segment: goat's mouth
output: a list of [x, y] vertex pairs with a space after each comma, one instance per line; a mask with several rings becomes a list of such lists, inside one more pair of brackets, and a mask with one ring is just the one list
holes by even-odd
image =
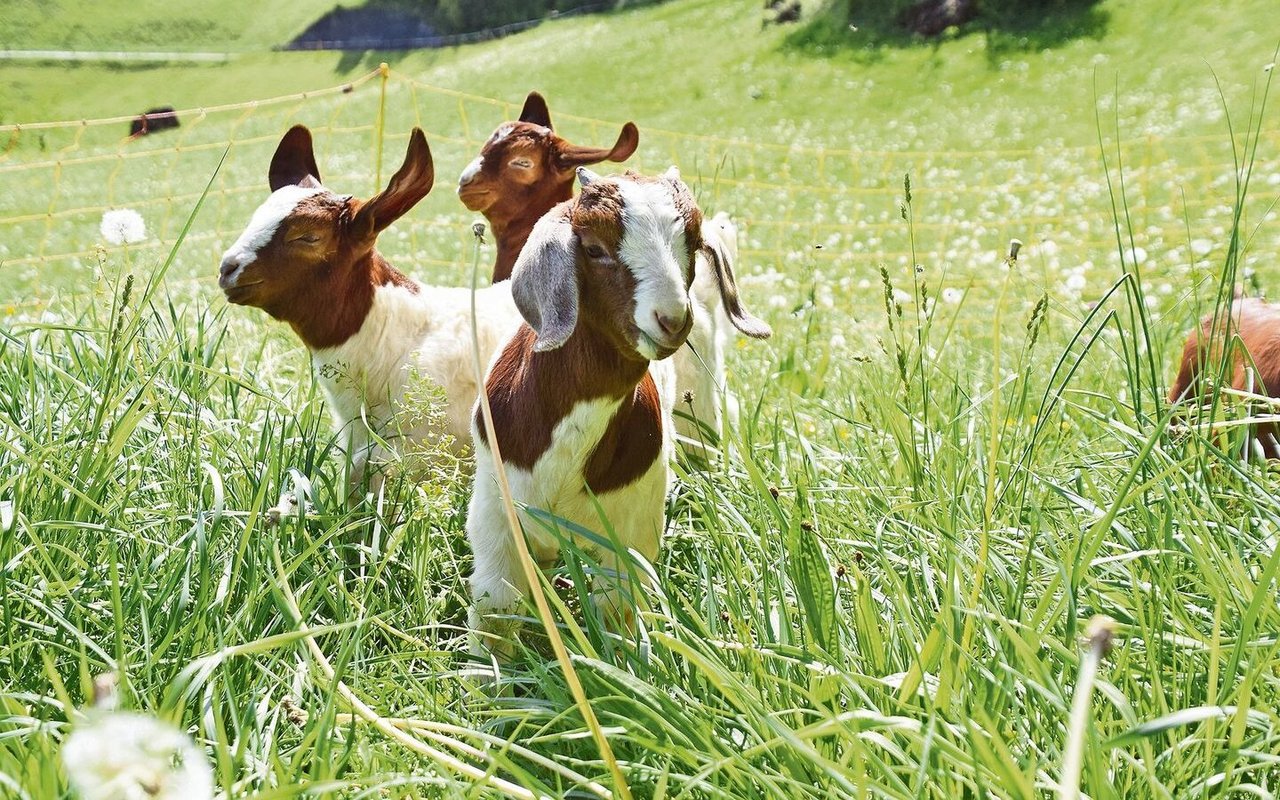
[[666, 342], [651, 335], [636, 325], [634, 329], [636, 335], [635, 346], [638, 353], [648, 360], [653, 361], [666, 359], [674, 354], [684, 344], [685, 338], [681, 337], [679, 343]]
[[231, 286], [223, 286], [223, 293], [229, 303], [246, 305], [251, 304], [252, 289], [264, 282], [260, 280], [247, 283], [241, 283]]
[[458, 191], [459, 198], [466, 207], [472, 211], [482, 211], [492, 204], [489, 198], [493, 194], [490, 190], [477, 187], [459, 186]]

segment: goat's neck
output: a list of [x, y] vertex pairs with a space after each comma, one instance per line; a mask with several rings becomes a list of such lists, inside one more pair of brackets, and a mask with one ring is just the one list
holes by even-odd
[[276, 316], [286, 321], [307, 347], [314, 352], [341, 346], [362, 330], [373, 306], [375, 293], [381, 286], [396, 285], [416, 288], [416, 284], [398, 271], [376, 251], [370, 251], [348, 265], [333, 265], [328, 276], [300, 287]]
[[572, 198], [572, 182], [566, 185], [558, 187], [550, 198], [538, 198], [521, 209], [517, 214], [502, 220], [490, 220], [490, 224], [497, 246], [497, 256], [491, 282], [496, 283], [510, 278], [517, 259], [533, 228], [541, 217], [561, 202]]

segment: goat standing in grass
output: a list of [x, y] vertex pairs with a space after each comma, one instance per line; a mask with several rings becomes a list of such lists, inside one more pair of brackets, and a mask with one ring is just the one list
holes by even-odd
[[[1169, 394], [1169, 403], [1206, 398], [1209, 388], [1204, 380], [1205, 370], [1215, 370], [1222, 362], [1225, 354], [1229, 354], [1229, 366], [1224, 376], [1225, 383], [1235, 390], [1247, 391], [1280, 399], [1280, 309], [1259, 298], [1237, 298], [1231, 304], [1229, 317], [1225, 310], [1205, 315], [1196, 329], [1189, 334], [1183, 348], [1178, 371]], [[1280, 459], [1280, 425], [1274, 422], [1264, 422], [1254, 426], [1252, 438], [1265, 459]]]
[[[484, 214], [494, 235], [498, 252], [491, 279], [495, 283], [509, 279], [516, 260], [537, 221], [559, 203], [572, 198], [575, 168], [607, 161], [622, 162], [638, 148], [639, 134], [634, 122], [625, 122], [612, 148], [599, 148], [574, 144], [555, 133], [546, 101], [538, 92], [530, 92], [517, 120], [500, 124], [459, 178], [458, 195], [467, 208]], [[715, 268], [708, 259], [715, 257], [734, 265], [737, 255], [737, 228], [723, 211], [702, 225], [701, 234], [709, 249], [698, 253], [693, 288], [693, 327], [688, 338], [690, 345], [675, 354], [676, 392], [671, 399], [676, 405], [675, 427], [677, 435], [697, 452], [706, 436], [699, 426], [706, 426], [718, 438], [722, 433], [722, 405], [727, 405], [730, 425], [736, 424], [737, 399], [725, 391], [724, 353], [729, 322], [724, 314], [715, 281]]]
[[[245, 231], [223, 256], [219, 283], [229, 302], [257, 307], [289, 325], [307, 347], [351, 465], [351, 484], [360, 484], [370, 457], [381, 460], [379, 442], [386, 441], [399, 454], [407, 446], [420, 447], [433, 433], [402, 413], [413, 380], [424, 379], [442, 387], [445, 396], [444, 427], [460, 453], [469, 439], [471, 410], [481, 384], [472, 360], [470, 289], [428, 287], [396, 270], [376, 249], [377, 235], [419, 202], [432, 188], [435, 168], [422, 130], [412, 130], [404, 162], [384, 190], [366, 201], [334, 193], [321, 183], [309, 130], [297, 125], [282, 137], [268, 171], [271, 196], [255, 211]], [[481, 290], [477, 302], [477, 333], [486, 359], [520, 322], [507, 282]]]
[[[591, 531], [611, 528], [616, 537], [613, 548], [581, 543], [621, 578], [632, 571], [626, 561], [630, 550], [651, 561], [658, 555], [671, 472], [673, 372], [667, 359], [683, 345], [693, 325], [694, 254], [704, 250], [701, 214], [674, 167], [658, 180], [632, 174], [604, 179], [580, 167], [581, 195], [556, 207], [536, 224], [514, 268], [512, 294], [525, 322], [496, 355], [484, 383], [506, 476], [518, 506], [533, 507]], [[508, 522], [494, 471], [488, 435], [478, 407], [473, 432], [478, 467], [466, 525], [474, 556], [472, 628], [501, 636], [504, 626], [489, 615], [513, 610], [528, 589]], [[713, 257], [718, 288], [731, 321], [746, 334], [763, 339], [771, 330], [741, 306], [729, 263]], [[543, 567], [559, 554], [559, 537], [525, 511], [520, 516], [533, 558]], [[632, 606], [616, 587], [605, 592], [605, 610], [612, 619], [628, 618]]]

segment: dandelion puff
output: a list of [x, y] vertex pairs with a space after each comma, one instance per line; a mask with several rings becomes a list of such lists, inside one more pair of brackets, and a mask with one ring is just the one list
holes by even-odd
[[212, 800], [214, 787], [212, 771], [205, 756], [189, 737], [172, 726], [151, 717], [137, 713], [94, 710], [90, 712], [85, 722], [77, 726], [64, 745], [61, 754], [68, 776], [83, 800]]
[[135, 243], [142, 241], [146, 238], [145, 224], [141, 214], [131, 209], [113, 209], [103, 213], [100, 228], [101, 235], [109, 244], [118, 245]]
[[943, 302], [950, 304], [956, 304], [960, 302], [964, 294], [963, 290], [952, 287], [943, 289], [941, 296]]

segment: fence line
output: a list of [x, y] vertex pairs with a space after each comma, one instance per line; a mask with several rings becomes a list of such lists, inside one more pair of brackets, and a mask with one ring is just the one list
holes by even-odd
[[[396, 164], [410, 124], [423, 126], [435, 154], [440, 187], [383, 239], [386, 247], [435, 279], [453, 281], [468, 248], [470, 215], [454, 198], [445, 176], [471, 159], [497, 123], [517, 114], [518, 102], [428, 84], [384, 66], [334, 87], [256, 100], [179, 110], [180, 128], [130, 141], [123, 128], [133, 117], [0, 125], [0, 173], [7, 190], [0, 198], [0, 287], [35, 306], [52, 293], [65, 295], [102, 251], [98, 215], [125, 206], [144, 214], [150, 239], [131, 247], [134, 255], [162, 252], [225, 152], [226, 158], [173, 273], [175, 284], [208, 273], [220, 247], [235, 236], [265, 192], [266, 165], [283, 129], [304, 120], [317, 136], [317, 154], [327, 183], [342, 191], [377, 188], [367, 181], [385, 173], [382, 155]], [[875, 263], [900, 264], [911, 257], [954, 262], [959, 278], [980, 276], [1009, 236], [1018, 235], [1055, 270], [1115, 257], [1112, 210], [1098, 164], [1098, 144], [984, 150], [894, 151], [753, 140], [641, 126], [641, 148], [631, 163], [645, 170], [677, 162], [706, 208], [730, 210], [742, 229], [743, 277], [798, 282], [817, 270], [838, 269], [851, 280], [864, 281]], [[1136, 245], [1160, 253], [1182, 252], [1189, 243], [1183, 213], [1202, 222], [1206, 241], [1229, 220], [1237, 169], [1227, 152], [1231, 134], [1190, 135], [1148, 134], [1107, 144], [1126, 162]], [[608, 144], [621, 122], [556, 111], [557, 129], [578, 141]], [[1280, 183], [1280, 129], [1262, 131], [1261, 164], [1255, 175], [1271, 193]], [[898, 206], [904, 173], [912, 173], [919, 213], [913, 229], [925, 239], [909, 247]], [[1272, 225], [1250, 241], [1258, 253], [1280, 256], [1280, 240]], [[1196, 240], [1193, 264], [1212, 246]]]

